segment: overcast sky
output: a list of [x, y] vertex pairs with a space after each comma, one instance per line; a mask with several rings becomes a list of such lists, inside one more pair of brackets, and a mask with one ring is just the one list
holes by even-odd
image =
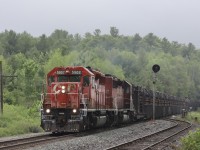
[[42, 34], [50, 35], [55, 29], [62, 29], [67, 31], [72, 34], [78, 33], [82, 35], [87, 32], [92, 32], [96, 29], [100, 29], [103, 34], [109, 34], [110, 27], [113, 26], [119, 29], [119, 34], [132, 35], [138, 33], [142, 36], [144, 36], [151, 32], [160, 37], [161, 38], [165, 37], [169, 40], [187, 44], [190, 42], [200, 49], [200, 0], [0, 0], [0, 32], [11, 29], [19, 33], [26, 31], [34, 36], [39, 36]]

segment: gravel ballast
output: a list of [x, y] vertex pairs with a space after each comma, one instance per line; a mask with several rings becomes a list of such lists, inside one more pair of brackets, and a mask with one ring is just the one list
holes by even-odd
[[136, 124], [122, 128], [117, 129], [99, 133], [82, 137], [75, 138], [75, 139], [59, 141], [60, 142], [55, 142], [39, 146], [34, 146], [36, 147], [29, 148], [29, 150], [39, 150], [37, 149], [44, 150], [95, 150], [100, 150], [108, 148], [118, 144], [126, 142], [143, 137], [144, 136], [160, 131], [175, 125], [176, 124], [169, 121], [161, 120], [155, 120], [157, 121], [152, 121], [144, 122]]

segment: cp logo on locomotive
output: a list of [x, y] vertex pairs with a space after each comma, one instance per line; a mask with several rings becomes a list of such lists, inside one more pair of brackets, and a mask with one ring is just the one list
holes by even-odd
[[59, 94], [61, 90], [56, 88], [61, 88], [60, 84], [58, 83], [54, 85], [53, 90], [55, 93], [55, 94]]

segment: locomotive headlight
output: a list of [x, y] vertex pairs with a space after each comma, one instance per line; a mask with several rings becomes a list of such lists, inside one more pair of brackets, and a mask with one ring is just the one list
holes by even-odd
[[75, 113], [77, 112], [77, 109], [73, 109], [72, 112]]
[[67, 87], [63, 86], [60, 88], [62, 88], [61, 92], [64, 93], [66, 92], [65, 89]]
[[50, 113], [52, 111], [50, 109], [46, 109], [46, 113]]

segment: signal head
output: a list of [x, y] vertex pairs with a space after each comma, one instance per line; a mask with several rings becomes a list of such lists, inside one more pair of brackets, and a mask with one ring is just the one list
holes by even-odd
[[153, 65], [152, 69], [154, 73], [156, 73], [160, 70], [160, 66], [156, 64], [154, 65]]

